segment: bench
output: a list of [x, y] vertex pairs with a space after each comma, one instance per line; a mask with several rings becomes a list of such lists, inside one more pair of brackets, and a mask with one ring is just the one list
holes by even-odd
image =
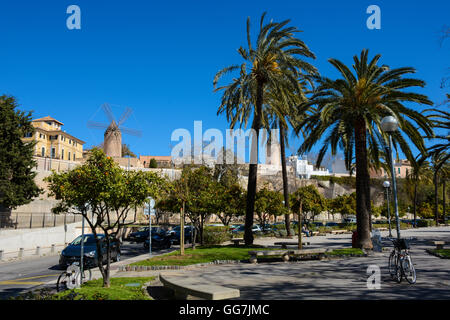
[[159, 274], [159, 279], [164, 286], [174, 291], [175, 299], [182, 300], [186, 300], [188, 295], [198, 297], [207, 300], [221, 300], [240, 297], [240, 293], [239, 289], [229, 288], [222, 286], [204, 283], [204, 280], [193, 278], [187, 278], [184, 276], [168, 276]]
[[436, 244], [436, 249], [439, 250], [443, 249], [445, 244], [445, 241], [434, 241], [435, 242], [433, 242], [435, 246]]
[[282, 256], [282, 260], [285, 262], [289, 261], [290, 256], [302, 256], [306, 255], [319, 254], [319, 260], [323, 257], [325, 253], [329, 251], [329, 249], [321, 248], [316, 249], [312, 249], [290, 250], [281, 250], [251, 251], [247, 252], [252, 256], [249, 258], [250, 263], [257, 263], [257, 258], [267, 256]]
[[345, 234], [349, 232], [348, 230], [333, 230], [332, 229], [331, 234]]
[[[280, 245], [282, 249], [286, 249], [288, 245], [293, 246], [298, 246], [298, 242], [275, 242], [274, 245]], [[310, 245], [310, 242], [302, 242], [302, 245]]]
[[240, 242], [242, 242], [245, 240], [242, 238], [234, 238], [230, 240], [235, 244], [233, 245], [238, 246]]
[[312, 236], [319, 236], [320, 234], [320, 232], [318, 231], [312, 231]]

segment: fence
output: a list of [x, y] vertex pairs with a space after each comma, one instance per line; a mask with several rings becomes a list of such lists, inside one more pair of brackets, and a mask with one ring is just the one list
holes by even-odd
[[26, 229], [39, 228], [54, 227], [71, 223], [80, 222], [82, 218], [81, 215], [67, 214], [61, 214], [57, 215], [50, 212], [45, 213], [41, 212], [32, 213], [28, 212], [0, 212], [0, 229]]

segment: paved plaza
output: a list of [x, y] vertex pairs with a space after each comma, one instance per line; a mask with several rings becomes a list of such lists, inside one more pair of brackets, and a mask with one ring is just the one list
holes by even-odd
[[[254, 265], [246, 263], [230, 265], [216, 265], [179, 270], [136, 272], [117, 272], [114, 276], [137, 276], [165, 274], [200, 278], [211, 284], [216, 284], [240, 290], [241, 296], [237, 299], [276, 300], [301, 299], [387, 299], [391, 300], [404, 299], [450, 299], [450, 260], [436, 257], [429, 254], [424, 250], [433, 248], [431, 240], [442, 239], [450, 243], [450, 227], [441, 227], [407, 231], [401, 232], [402, 237], [413, 237], [417, 239], [411, 241], [411, 253], [417, 273], [417, 283], [412, 285], [404, 281], [399, 284], [391, 280], [387, 268], [387, 263], [392, 243], [386, 239], [382, 242], [386, 249], [379, 253], [375, 252], [366, 257], [359, 257], [343, 258], [321, 261], [317, 260], [285, 262], [264, 262]], [[350, 246], [350, 235], [329, 236], [307, 238], [311, 243], [311, 247], [333, 247], [340, 248]], [[368, 289], [367, 282], [369, 275], [366, 271], [370, 264], [380, 266], [381, 274], [381, 289]], [[259, 239], [254, 243], [268, 245], [280, 239]], [[388, 235], [383, 231], [383, 237]], [[155, 282], [156, 287], [161, 285]]]

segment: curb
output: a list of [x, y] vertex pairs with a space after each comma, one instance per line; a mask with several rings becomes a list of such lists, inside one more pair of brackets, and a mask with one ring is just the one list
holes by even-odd
[[243, 263], [239, 260], [216, 260], [212, 262], [211, 262], [192, 264], [193, 265], [180, 266], [176, 265], [156, 266], [130, 266], [132, 265], [123, 266], [119, 267], [118, 272], [133, 272], [138, 271], [138, 272], [142, 271], [165, 270], [174, 270], [187, 269], [195, 267], [210, 266], [210, 265], [233, 264], [238, 264]]

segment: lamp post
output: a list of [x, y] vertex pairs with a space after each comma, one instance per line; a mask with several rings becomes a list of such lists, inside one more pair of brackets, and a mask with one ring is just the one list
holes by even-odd
[[394, 200], [394, 207], [396, 219], [397, 238], [400, 239], [400, 230], [399, 219], [398, 204], [397, 193], [396, 178], [394, 166], [394, 160], [392, 148], [392, 132], [395, 132], [398, 128], [398, 121], [392, 116], [385, 116], [380, 123], [382, 131], [386, 132], [389, 136], [389, 148], [391, 167], [391, 171], [392, 185]]
[[383, 186], [384, 187], [386, 191], [387, 207], [388, 220], [389, 228], [389, 237], [392, 237], [391, 226], [390, 208], [389, 203], [390, 203], [389, 194], [390, 182], [388, 181], [384, 181]]

